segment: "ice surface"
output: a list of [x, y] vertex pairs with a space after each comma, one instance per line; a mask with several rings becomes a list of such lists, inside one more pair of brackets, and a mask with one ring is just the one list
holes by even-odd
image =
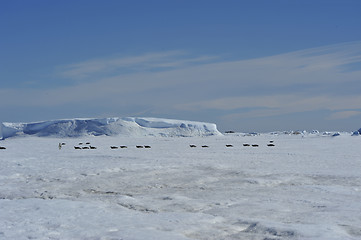
[[77, 137], [89, 135], [100, 136], [100, 135], [113, 136], [117, 135], [134, 136], [175, 136], [198, 136], [221, 135], [221, 134], [217, 129], [215, 124], [189, 121], [154, 118], [136, 118], [129, 117], [125, 118], [82, 119], [55, 120], [32, 123], [0, 123], [0, 139], [23, 135], [51, 136], [56, 137]]
[[[360, 138], [341, 133], [338, 137], [320, 134], [299, 135], [273, 134], [232, 134], [220, 136], [181, 138], [102, 136], [84, 136], [77, 138], [45, 138], [33, 136], [16, 138], [8, 138], [0, 142], [6, 149], [0, 151], [0, 239], [215, 239], [361, 239], [361, 167]], [[73, 146], [96, 145], [94, 150], [76, 150]], [[150, 145], [149, 149], [137, 149], [135, 145]], [[243, 147], [244, 143], [260, 145], [258, 147]], [[128, 148], [109, 149], [113, 146], [124, 145]], [[266, 146], [272, 140], [275, 147]], [[232, 144], [233, 148], [225, 148], [226, 144]], [[198, 146], [190, 149], [190, 143]], [[59, 151], [61, 141], [65, 143]], [[130, 124], [139, 124], [128, 120]]]

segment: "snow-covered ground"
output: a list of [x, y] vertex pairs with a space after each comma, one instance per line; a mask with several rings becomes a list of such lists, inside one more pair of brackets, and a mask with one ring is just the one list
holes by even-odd
[[[90, 136], [77, 138], [39, 137], [33, 136], [8, 138], [0, 142], [6, 149], [0, 150], [0, 239], [123, 239], [127, 240], [144, 239], [346, 239], [361, 239], [361, 137], [345, 134], [335, 137], [320, 134], [278, 135], [266, 134], [247, 136], [240, 134], [227, 134], [223, 136], [195, 137], [152, 137]], [[73, 146], [85, 146], [87, 142], [98, 149], [75, 150]], [[127, 148], [110, 149], [110, 146], [126, 145]], [[244, 143], [256, 144], [260, 147], [244, 147]], [[152, 148], [135, 148], [136, 145], [148, 145]], [[61, 142], [67, 143], [60, 150], [57, 145]], [[268, 147], [269, 141], [274, 141], [274, 147]], [[198, 146], [191, 149], [190, 144]], [[234, 146], [227, 148], [226, 143]]]

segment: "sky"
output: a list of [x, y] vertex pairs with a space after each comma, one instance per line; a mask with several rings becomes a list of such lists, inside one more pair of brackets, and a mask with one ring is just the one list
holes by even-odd
[[131, 116], [181, 119], [216, 123], [220, 131], [232, 130], [246, 132], [282, 131], [286, 130], [355, 131], [361, 127], [361, 0], [308, 0], [300, 1], [278, 0], [220, 1], [204, 0], [144, 1], [140, 0], [126, 1], [65, 0], [61, 1], [33, 0], [0, 0], [0, 122], [29, 122], [56, 119], [94, 117], [127, 117]]

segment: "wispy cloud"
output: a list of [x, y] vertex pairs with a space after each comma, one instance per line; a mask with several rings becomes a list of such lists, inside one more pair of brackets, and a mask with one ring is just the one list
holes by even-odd
[[348, 119], [348, 118], [356, 116], [361, 114], [361, 111], [342, 111], [340, 112], [336, 112], [330, 115], [330, 119]]
[[[361, 109], [361, 95], [345, 96], [329, 96], [325, 95], [315, 96], [308, 96], [296, 94], [282, 94], [278, 95], [265, 95], [257, 96], [237, 97], [217, 99], [214, 100], [197, 102], [175, 106], [179, 109], [187, 111], [196, 111], [200, 109], [219, 110], [228, 110], [230, 111], [239, 110], [243, 112], [229, 115], [237, 118], [264, 117], [293, 113], [321, 110], [325, 110], [336, 111], [344, 109]], [[334, 118], [344, 116], [344, 118], [354, 116], [359, 111], [345, 111], [345, 112], [334, 114]]]
[[207, 56], [193, 57], [183, 51], [166, 51], [168, 52], [153, 53], [149, 53], [137, 56], [119, 57], [112, 57], [88, 60], [83, 62], [66, 65], [59, 68], [60, 74], [65, 77], [75, 79], [89, 78], [89, 77], [93, 78], [94, 75], [98, 77], [100, 76], [104, 77], [110, 75], [133, 72], [140, 72], [152, 70], [161, 70], [182, 67], [192, 64], [204, 63], [215, 59], [215, 57]]
[[[215, 111], [223, 113], [216, 118], [232, 117], [240, 119], [255, 118], [264, 118], [269, 116], [325, 110], [336, 111], [329, 119], [338, 119], [356, 116], [361, 110], [361, 97], [360, 90], [361, 68], [356, 68], [361, 61], [361, 42], [348, 43], [303, 50], [267, 57], [237, 61], [221, 61], [221, 59], [207, 56], [192, 56], [182, 51], [171, 51], [159, 53], [152, 53], [131, 57], [114, 57], [91, 60], [64, 66], [60, 68], [63, 75], [71, 79], [93, 79], [89, 81], [80, 81], [74, 86], [43, 90], [17, 89], [0, 89], [0, 106], [61, 106], [65, 104], [89, 104], [96, 103], [99, 111], [102, 106], [113, 109], [118, 109], [122, 106], [139, 106], [133, 112], [141, 112], [151, 108], [154, 113], [167, 115], [168, 111], [185, 113], [210, 112]], [[349, 70], [349, 65], [356, 66]], [[20, 100], [19, 95], [23, 96]]]

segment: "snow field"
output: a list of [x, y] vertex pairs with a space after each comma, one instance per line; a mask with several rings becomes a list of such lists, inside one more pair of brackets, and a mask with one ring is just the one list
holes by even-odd
[[[361, 191], [360, 138], [343, 135], [336, 137], [327, 137], [315, 135], [298, 136], [262, 134], [258, 136], [239, 136], [233, 135], [206, 137], [173, 138], [153, 137], [105, 137], [57, 138], [24, 137], [10, 138], [0, 142], [8, 149], [0, 151], [0, 210], [2, 218], [0, 222], [0, 238], [9, 239], [199, 239], [361, 239]], [[98, 149], [78, 150], [72, 148], [80, 143], [89, 142]], [[127, 149], [109, 149], [113, 145], [127, 145]], [[137, 149], [135, 145], [150, 145], [150, 149]], [[258, 144], [260, 147], [243, 147], [243, 143]], [[60, 151], [57, 144], [61, 142], [67, 143]], [[275, 147], [266, 147], [270, 140], [274, 141]], [[225, 144], [233, 144], [232, 148], [226, 148]], [[197, 148], [190, 148], [189, 144], [195, 144]]]

